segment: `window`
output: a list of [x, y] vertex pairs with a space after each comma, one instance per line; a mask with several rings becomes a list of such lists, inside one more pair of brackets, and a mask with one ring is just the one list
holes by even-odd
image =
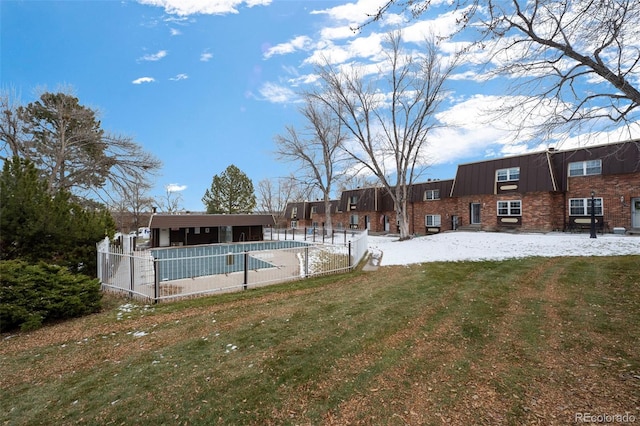
[[602, 160], [598, 159], [599, 160], [593, 160], [578, 162], [569, 163], [569, 177], [581, 176], [596, 175], [602, 173]]
[[350, 215], [350, 228], [354, 229], [358, 227], [359, 219], [358, 215], [357, 214], [354, 214]]
[[348, 203], [347, 210], [355, 210], [358, 198], [356, 195], [353, 195], [348, 198]]
[[498, 201], [497, 206], [498, 216], [521, 216], [522, 212], [521, 200], [512, 200], [510, 201]]
[[439, 215], [426, 215], [425, 218], [425, 226], [430, 227], [440, 227], [441, 225], [441, 216]]
[[502, 169], [497, 170], [496, 174], [498, 182], [515, 181], [519, 180], [520, 170], [519, 166], [514, 168]]
[[[580, 199], [569, 199], [570, 216], [591, 216], [591, 198], [582, 198]], [[595, 210], [595, 216], [603, 216], [603, 202], [602, 198], [594, 198]]]
[[317, 206], [312, 206], [311, 209], [311, 214], [316, 214], [317, 212]]
[[297, 207], [292, 207], [291, 214], [291, 218], [297, 218]]
[[298, 221], [296, 220], [292, 220], [291, 223], [291, 227], [292, 229], [296, 229], [298, 226]]
[[440, 199], [439, 190], [440, 189], [436, 189], [432, 190], [426, 190], [424, 194], [424, 200], [436, 200]]

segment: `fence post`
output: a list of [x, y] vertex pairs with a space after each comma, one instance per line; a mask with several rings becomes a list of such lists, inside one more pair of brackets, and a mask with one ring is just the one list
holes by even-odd
[[243, 289], [246, 290], [248, 286], [248, 262], [249, 256], [248, 251], [245, 251], [244, 254], [244, 276]]
[[305, 247], [305, 277], [306, 279], [309, 275], [309, 246]]
[[304, 228], [304, 241], [308, 240], [307, 239], [307, 233], [308, 231], [306, 225]]
[[159, 276], [160, 278], [159, 263], [159, 259], [155, 258], [154, 259], [153, 263], [154, 265], [154, 303], [158, 303], [160, 292], [160, 281]]
[[130, 297], [133, 297], [134, 292], [135, 288], [135, 269], [134, 271], [135, 265], [135, 261], [134, 257], [132, 253], [129, 254], [130, 263], [129, 261], [130, 273]]
[[351, 271], [352, 267], [352, 252], [351, 241], [349, 241], [348, 244], [348, 258], [349, 268]]

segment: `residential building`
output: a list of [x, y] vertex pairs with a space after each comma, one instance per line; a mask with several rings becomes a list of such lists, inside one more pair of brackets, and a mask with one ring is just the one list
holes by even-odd
[[[454, 179], [422, 182], [410, 185], [408, 208], [410, 233], [420, 235], [458, 229], [493, 231], [573, 231], [589, 229], [591, 222], [591, 205], [593, 201], [596, 227], [601, 232], [611, 232], [614, 228], [640, 232], [640, 139], [626, 142], [564, 150], [549, 149], [544, 151], [459, 165]], [[372, 232], [398, 232], [396, 213], [390, 195], [381, 187], [369, 187], [343, 191], [339, 200], [334, 201], [337, 211], [332, 212], [333, 228], [368, 229]], [[296, 227], [317, 226], [323, 222], [323, 212], [316, 211], [311, 221], [311, 203], [298, 203], [287, 207], [288, 211], [297, 218]]]

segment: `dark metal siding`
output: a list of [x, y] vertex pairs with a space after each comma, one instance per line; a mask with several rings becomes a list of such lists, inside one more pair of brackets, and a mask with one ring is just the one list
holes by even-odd
[[275, 223], [272, 215], [193, 215], [186, 214], [182, 215], [153, 215], [150, 221], [149, 228], [185, 228], [204, 227], [227, 226], [252, 226], [256, 225], [265, 226], [273, 226]]
[[559, 188], [558, 191], [567, 191], [568, 168], [569, 163], [601, 159], [602, 161], [602, 175], [613, 175], [640, 172], [640, 141], [630, 141], [628, 142], [604, 145], [592, 147], [587, 147], [570, 151], [555, 151], [551, 153], [551, 157]]
[[[378, 201], [380, 201], [380, 196], [384, 191], [380, 188], [374, 188], [366, 188], [342, 191], [339, 207], [342, 212], [349, 212], [353, 211], [355, 213], [359, 211], [375, 211], [376, 191], [377, 193]], [[350, 197], [357, 196], [355, 208], [351, 208], [349, 204]]]
[[409, 200], [412, 202], [419, 202], [424, 201], [424, 194], [426, 190], [433, 190], [438, 189], [440, 194], [440, 199], [450, 198], [450, 194], [453, 183], [453, 178], [448, 180], [441, 180], [425, 182], [412, 185]]
[[293, 207], [297, 208], [297, 212], [296, 217], [298, 220], [302, 220], [308, 217], [308, 212], [305, 211], [309, 203], [303, 202], [296, 202], [292, 203], [288, 203], [285, 212], [285, 219], [288, 221], [293, 219], [292, 215]]
[[514, 157], [505, 158], [470, 164], [460, 165], [456, 175], [454, 190], [452, 195], [455, 197], [496, 193], [496, 170], [520, 167], [520, 179], [512, 183], [518, 187], [514, 192], [525, 193], [523, 192], [553, 191], [553, 185], [546, 153], [537, 153]]

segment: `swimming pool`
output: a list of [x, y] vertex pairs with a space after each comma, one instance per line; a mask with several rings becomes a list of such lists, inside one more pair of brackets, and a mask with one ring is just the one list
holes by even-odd
[[[155, 260], [159, 260], [159, 281], [166, 281], [203, 276], [234, 273], [245, 270], [245, 252], [272, 250], [303, 247], [309, 245], [303, 242], [286, 240], [288, 241], [266, 241], [243, 243], [220, 244], [152, 249], [151, 254]], [[248, 254], [247, 259], [247, 269], [253, 270], [276, 267], [271, 263]]]

